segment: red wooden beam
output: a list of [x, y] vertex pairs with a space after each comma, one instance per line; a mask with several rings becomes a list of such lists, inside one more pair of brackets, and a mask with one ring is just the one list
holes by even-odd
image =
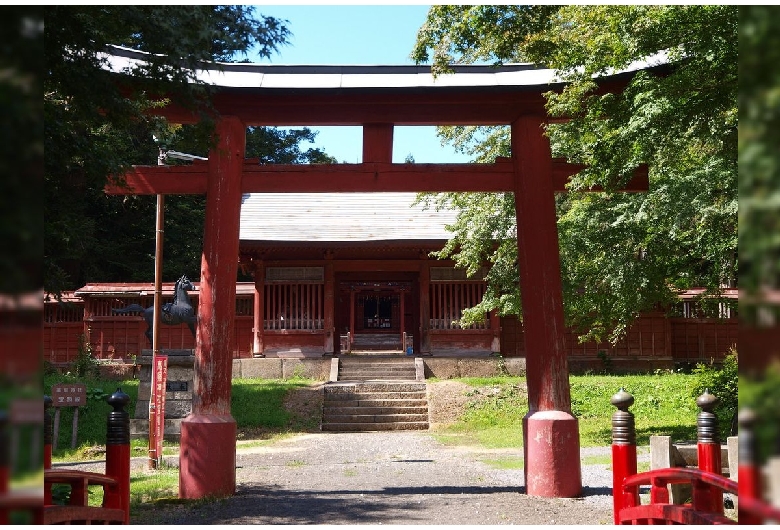
[[363, 152], [362, 161], [367, 162], [392, 163], [393, 141], [393, 136], [394, 128], [392, 123], [387, 124], [367, 124], [363, 125]]
[[[237, 115], [249, 126], [312, 126], [316, 125], [357, 126], [366, 123], [393, 123], [397, 125], [506, 125], [525, 112], [544, 112], [545, 100], [540, 87], [451, 87], [432, 90], [428, 88], [384, 89], [361, 88], [357, 89], [287, 89], [255, 91], [244, 88], [219, 87], [211, 99], [212, 108], [207, 111], [221, 115]], [[203, 118], [197, 111], [170, 104], [154, 113], [164, 116], [173, 123], [197, 123]]]
[[[333, 192], [504, 192], [513, 190], [514, 182], [512, 162], [500, 161], [493, 164], [403, 164], [381, 163], [293, 165], [260, 165], [252, 161], [246, 161], [243, 166], [242, 193]], [[125, 175], [125, 185], [112, 183], [105, 187], [106, 193], [113, 195], [142, 194], [205, 194], [207, 184], [207, 163], [195, 163], [190, 166], [136, 166]], [[582, 170], [583, 166], [556, 160], [553, 164], [553, 187], [555, 192], [564, 192], [569, 178]], [[620, 191], [632, 192], [647, 191], [649, 183], [647, 165], [636, 170], [633, 177]], [[599, 187], [588, 191], [602, 191]]]

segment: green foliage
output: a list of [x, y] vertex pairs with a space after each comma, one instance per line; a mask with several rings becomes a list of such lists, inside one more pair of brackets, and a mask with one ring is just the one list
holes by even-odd
[[[419, 63], [432, 57], [436, 72], [445, 73], [449, 64], [479, 61], [533, 62], [556, 70], [560, 78], [568, 83], [562, 91], [547, 93], [548, 114], [560, 119], [546, 128], [554, 156], [588, 165], [569, 184], [569, 193], [556, 199], [566, 322], [580, 331], [582, 340], [618, 340], [639, 313], [669, 305], [679, 288], [706, 287], [708, 295], [718, 295], [723, 286], [734, 284], [737, 264], [737, 10], [736, 6], [566, 6], [432, 6], [412, 55]], [[517, 281], [514, 203], [511, 194], [443, 194], [421, 197], [430, 207], [451, 208], [459, 212], [449, 243], [437, 257], [450, 258], [470, 273], [487, 262], [492, 266], [487, 294], [466, 320], [496, 308], [500, 314], [520, 314], [520, 295]], [[440, 136], [481, 163], [510, 154], [508, 127], [469, 127], [440, 128]], [[597, 91], [593, 77], [663, 51], [667, 52], [668, 66], [637, 73], [621, 92]], [[641, 162], [650, 165], [650, 191], [632, 194], [614, 192]], [[609, 191], [602, 193], [584, 192], [597, 185]]]
[[570, 376], [571, 390], [572, 412], [579, 419], [581, 443], [583, 446], [592, 445], [609, 445], [611, 441], [611, 418], [616, 409], [610, 402], [611, 397], [622, 387], [634, 396], [635, 402], [629, 410], [634, 414], [638, 445], [648, 445], [650, 435], [670, 435], [675, 440], [683, 441], [695, 439], [697, 409], [694, 398], [689, 397], [696, 378], [690, 374], [672, 373], [659, 373], [650, 375], [596, 375]]
[[[131, 164], [156, 164], [158, 149], [151, 136], [167, 126], [146, 112], [172, 101], [193, 108], [204, 102], [207, 86], [193, 82], [193, 67], [202, 61], [230, 61], [254, 51], [265, 58], [287, 42], [289, 32], [280, 20], [256, 15], [253, 6], [222, 6], [200, 5], [185, 9], [175, 6], [46, 6], [45, 63], [43, 110], [45, 162], [44, 171], [44, 285], [47, 292], [57, 293], [79, 287], [89, 281], [148, 281], [153, 270], [155, 197], [107, 197], [102, 190], [108, 179], [122, 175]], [[164, 276], [172, 280], [184, 272], [194, 277], [200, 269], [203, 197], [171, 197], [166, 206], [166, 258]], [[148, 63], [130, 72], [136, 83], [131, 91], [103, 70], [101, 54], [109, 43], [151, 53]], [[204, 126], [193, 127], [185, 133], [192, 145], [208, 149], [211, 125], [207, 120]], [[151, 100], [148, 94], [165, 94], [171, 99]]]
[[750, 408], [757, 415], [757, 421], [754, 429], [757, 440], [759, 461], [765, 461], [768, 456], [779, 454], [780, 448], [780, 363], [774, 362], [759, 376], [739, 376], [739, 409]]
[[94, 378], [99, 375], [99, 369], [97, 361], [92, 355], [92, 349], [91, 345], [87, 340], [85, 334], [80, 334], [78, 341], [78, 351], [76, 357], [69, 367], [70, 373], [77, 377], [82, 378], [87, 377]]
[[9, 5], [3, 7], [3, 15], [0, 19], [0, 32], [3, 36], [3, 52], [0, 60], [0, 112], [2, 116], [3, 132], [0, 146], [0, 209], [3, 213], [3, 221], [0, 225], [0, 246], [3, 250], [0, 260], [0, 293], [11, 294], [35, 292], [40, 289], [43, 247], [43, 219], [37, 206], [43, 191], [42, 171], [43, 153], [43, 129], [41, 75], [44, 69], [42, 63], [44, 42], [43, 35], [43, 6]]
[[[648, 445], [650, 435], [671, 435], [675, 440], [684, 441], [695, 439], [697, 407], [690, 391], [696, 382], [696, 375], [676, 373], [659, 373], [651, 375], [587, 375], [570, 377], [572, 412], [578, 419], [581, 446], [602, 446], [611, 444], [611, 418], [616, 409], [610, 402], [611, 397], [622, 387], [634, 395], [635, 403], [630, 409], [635, 417], [638, 445]], [[522, 446], [522, 420], [528, 411], [524, 377], [457, 379], [473, 387], [465, 393], [470, 399], [462, 416], [455, 424], [437, 432], [436, 436], [444, 443], [477, 444], [493, 448]]]
[[[780, 58], [780, 9], [773, 5], [740, 6], [739, 43], [739, 76], [740, 82], [739, 105], [740, 131], [739, 135], [740, 197], [739, 220], [740, 285], [748, 294], [752, 294], [762, 287], [780, 287], [780, 212], [780, 158], [776, 147], [780, 144], [780, 72], [776, 67]], [[749, 322], [756, 322], [760, 303], [745, 303], [741, 294], [741, 317]], [[772, 310], [776, 315], [780, 313], [775, 306]]]
[[727, 436], [737, 435], [732, 429], [736, 426], [733, 421], [737, 412], [739, 404], [738, 395], [739, 391], [738, 356], [736, 349], [732, 349], [722, 363], [718, 364], [714, 363], [705, 364], [700, 362], [693, 370], [693, 374], [697, 377], [697, 381], [692, 390], [691, 396], [694, 400], [707, 390], [718, 398], [718, 404], [714, 410], [718, 418], [721, 440], [725, 440]]

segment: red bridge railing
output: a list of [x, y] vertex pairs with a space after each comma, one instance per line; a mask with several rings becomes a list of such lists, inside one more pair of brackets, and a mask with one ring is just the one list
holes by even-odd
[[[129, 414], [124, 410], [131, 400], [128, 395], [119, 389], [106, 399], [113, 408], [107, 418], [106, 462], [104, 474], [68, 469], [51, 469], [52, 439], [52, 418], [47, 409], [51, 406], [51, 399], [45, 400], [44, 457], [44, 493], [43, 514], [44, 524], [129, 524], [130, 492], [130, 441]], [[70, 499], [68, 505], [55, 505], [52, 498], [52, 488], [53, 484], [67, 484], [70, 488]], [[88, 506], [88, 486], [99, 486], [103, 488], [103, 498], [101, 507]]]
[[[633, 396], [621, 388], [610, 401], [618, 409], [612, 416], [613, 506], [614, 524], [736, 524], [736, 521], [724, 515], [723, 493], [738, 495], [738, 520], [740, 524], [760, 524], [767, 521], [780, 521], [780, 510], [764, 501], [761, 467], [754, 457], [757, 453], [753, 428], [756, 418], [752, 412], [743, 409], [739, 417], [739, 457], [738, 482], [721, 476], [721, 454], [717, 417], [713, 411], [718, 399], [707, 391], [696, 400], [701, 411], [697, 416], [697, 439], [698, 469], [675, 468], [659, 469], [637, 474], [636, 441], [634, 417], [628, 409], [634, 402]], [[692, 489], [691, 503], [671, 505], [667, 485], [689, 483]], [[650, 486], [649, 503], [640, 503], [640, 486]]]

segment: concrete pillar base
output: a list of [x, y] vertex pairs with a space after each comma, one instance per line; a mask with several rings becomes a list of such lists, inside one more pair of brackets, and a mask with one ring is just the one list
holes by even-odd
[[524, 438], [525, 472], [526, 494], [535, 496], [555, 498], [570, 498], [580, 496], [582, 488], [578, 419], [566, 411], [539, 411], [526, 415], [523, 421]]
[[198, 499], [206, 497], [225, 497], [235, 494], [236, 488], [235, 468], [236, 456], [236, 423], [232, 416], [206, 415], [189, 414], [181, 423], [181, 442], [179, 484], [179, 497], [183, 499]]

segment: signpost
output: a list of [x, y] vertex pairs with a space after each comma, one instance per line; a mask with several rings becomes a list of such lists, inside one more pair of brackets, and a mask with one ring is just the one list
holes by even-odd
[[157, 468], [162, 458], [162, 445], [164, 437], [165, 413], [165, 397], [167, 382], [167, 367], [168, 355], [156, 355], [154, 359], [153, 374], [153, 403], [155, 411], [154, 420], [152, 427], [154, 444], [153, 448], [154, 454], [154, 468]]
[[[164, 221], [164, 195], [157, 193], [155, 249], [155, 283], [152, 336], [152, 377], [151, 394], [149, 402], [149, 469], [156, 469], [162, 455], [162, 449], [163, 429], [159, 426], [164, 426], [164, 409], [157, 406], [159, 401], [164, 404], [165, 380], [160, 387], [161, 380], [158, 376], [158, 368], [163, 367], [159, 372], [167, 377], [167, 357], [165, 357], [164, 363], [158, 366], [159, 352], [159, 342], [158, 344], [162, 291], [162, 264]], [[158, 158], [158, 165], [165, 165], [166, 146], [161, 146]]]
[[[79, 407], [86, 405], [87, 400], [86, 385], [74, 383], [60, 383], [52, 385], [51, 391], [52, 395], [52, 405], [55, 409], [52, 446], [56, 449], [58, 440], [60, 420], [60, 411], [61, 407], [74, 407], [72, 427], [71, 448], [76, 448], [78, 424]], [[40, 408], [40, 404], [36, 401], [36, 408]]]

